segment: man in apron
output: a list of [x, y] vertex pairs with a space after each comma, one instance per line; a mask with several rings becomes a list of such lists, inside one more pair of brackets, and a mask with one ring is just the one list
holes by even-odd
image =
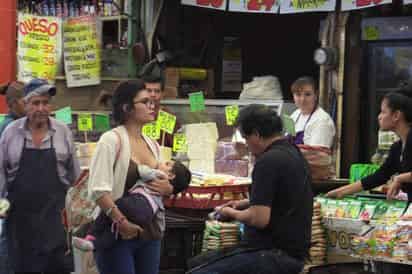
[[75, 155], [75, 150], [70, 130], [66, 125], [49, 117], [50, 99], [56, 92], [55, 88], [42, 79], [34, 79], [24, 87], [25, 108], [27, 117], [17, 120], [6, 129], [0, 140], [0, 163], [4, 163], [0, 166], [0, 187], [4, 186], [2, 192], [6, 193], [11, 205], [6, 222], [10, 256], [15, 273], [68, 273], [73, 271], [73, 259], [71, 255], [66, 253], [67, 247], [65, 233], [61, 219], [61, 211], [64, 207], [66, 191], [69, 185], [79, 174], [79, 165]]

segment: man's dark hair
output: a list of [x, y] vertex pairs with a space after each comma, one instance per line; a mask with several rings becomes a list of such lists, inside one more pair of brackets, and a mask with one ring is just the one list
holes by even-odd
[[173, 193], [176, 194], [186, 189], [189, 185], [191, 181], [191, 173], [188, 168], [179, 161], [175, 161], [171, 172], [175, 174], [175, 175], [174, 179], [169, 182], [173, 185], [174, 189]]
[[275, 110], [265, 105], [253, 104], [245, 107], [240, 110], [238, 117], [234, 126], [238, 127], [241, 133], [246, 136], [249, 136], [253, 134], [257, 134], [262, 137], [265, 138], [271, 137], [282, 133], [283, 127], [281, 119]]
[[164, 82], [161, 76], [155, 75], [150, 73], [146, 75], [143, 75], [143, 81], [146, 83], [159, 83], [161, 86], [161, 90], [165, 89], [164, 88]]

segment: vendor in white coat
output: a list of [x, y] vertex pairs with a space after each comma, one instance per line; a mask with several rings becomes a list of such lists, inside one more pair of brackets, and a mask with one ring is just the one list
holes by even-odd
[[334, 123], [329, 114], [318, 105], [319, 92], [316, 86], [315, 80], [311, 77], [306, 77], [306, 76], [297, 79], [291, 86], [291, 91], [293, 95], [294, 102], [298, 109], [294, 111], [291, 116], [295, 123], [295, 127], [296, 135], [293, 139], [293, 143], [297, 145], [302, 144], [313, 146], [321, 146], [329, 149], [333, 146], [333, 142], [335, 134], [335, 128]]

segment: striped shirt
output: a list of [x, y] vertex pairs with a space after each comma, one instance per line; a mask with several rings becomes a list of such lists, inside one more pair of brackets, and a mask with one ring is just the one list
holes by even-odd
[[[24, 139], [26, 139], [26, 148], [33, 148], [32, 135], [27, 126], [27, 116], [12, 122], [3, 133], [0, 139], [0, 198], [6, 193], [6, 185], [12, 182], [16, 177], [24, 144]], [[53, 137], [53, 144], [56, 152], [58, 176], [63, 184], [68, 185], [72, 184], [79, 175], [80, 171], [79, 163], [76, 156], [74, 143], [70, 129], [64, 124], [52, 118], [49, 118], [49, 130], [42, 142], [40, 149], [46, 149], [51, 147], [51, 137]]]

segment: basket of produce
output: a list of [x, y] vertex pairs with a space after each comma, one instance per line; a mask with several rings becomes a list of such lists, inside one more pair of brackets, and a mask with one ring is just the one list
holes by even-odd
[[229, 175], [213, 174], [204, 174], [193, 172], [192, 175], [192, 181], [189, 187], [181, 193], [172, 196], [164, 201], [166, 207], [188, 208], [197, 209], [211, 209], [232, 200], [239, 200], [248, 198], [248, 194], [250, 182], [250, 178], [242, 177], [237, 177]]

